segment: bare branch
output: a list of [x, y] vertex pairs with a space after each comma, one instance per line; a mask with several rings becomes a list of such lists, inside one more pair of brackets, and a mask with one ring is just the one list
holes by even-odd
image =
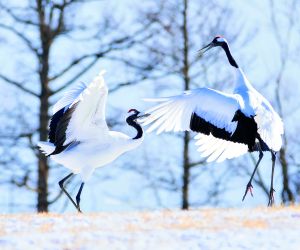
[[[54, 76], [52, 77], [50, 77], [49, 81], [53, 81], [60, 77], [66, 73], [70, 70], [75, 66], [77, 65], [86, 59], [93, 58], [97, 58], [97, 59], [102, 56], [102, 53], [96, 53], [92, 54], [84, 55], [74, 60], [66, 67], [60, 72]], [[55, 90], [57, 91], [53, 91], [54, 94], [59, 91], [61, 90]]]
[[65, 83], [59, 88], [53, 91], [51, 91], [51, 95], [53, 95], [63, 90], [76, 81], [76, 79], [77, 79], [82, 75], [88, 71], [93, 65], [95, 65], [98, 60], [98, 57], [95, 57], [93, 60], [80, 71], [76, 74], [68, 81]]
[[[98, 59], [103, 57], [109, 52], [114, 50], [114, 51], [123, 49], [123, 47], [117, 47], [111, 46], [104, 51], [88, 55], [84, 55], [70, 63], [66, 68], [56, 75], [49, 79], [52, 81], [58, 78], [70, 70], [76, 65], [82, 61], [89, 58], [93, 58], [93, 60], [80, 71], [72, 78], [61, 86], [61, 87], [51, 92], [51, 96], [65, 89], [66, 88], [82, 75], [85, 73], [93, 66], [97, 63]], [[148, 77], [144, 76], [142, 78], [131, 81], [126, 82], [120, 84], [111, 91], [114, 91], [124, 86], [126, 86], [137, 83], [146, 79]], [[134, 42], [132, 42], [125, 47], [130, 47], [133, 43]], [[117, 43], [121, 42], [121, 40], [118, 40]]]
[[1, 74], [0, 73], [0, 78], [9, 83], [15, 86], [21, 90], [36, 97], [39, 97], [39, 95], [32, 91], [28, 89], [23, 86], [24, 84], [25, 83], [21, 83], [13, 80]]
[[24, 35], [24, 33], [17, 30], [14, 27], [0, 23], [0, 28], [7, 30], [13, 33], [22, 40], [31, 51], [38, 57], [40, 56], [40, 55], [37, 48], [34, 47], [32, 41]]
[[18, 16], [20, 15], [15, 14], [12, 10], [12, 8], [7, 8], [4, 4], [0, 3], [0, 8], [6, 12], [11, 17], [17, 22], [20, 23], [27, 25], [39, 26], [38, 25], [38, 23], [34, 23], [32, 20], [28, 19], [23, 19]]
[[[112, 41], [106, 46], [107, 48], [102, 50], [94, 53], [83, 55], [79, 58], [75, 59], [67, 66], [65, 68], [55, 75], [49, 78], [49, 81], [53, 81], [62, 76], [66, 73], [70, 71], [73, 67], [77, 65], [83, 61], [90, 58], [94, 58], [93, 63], [89, 64], [91, 68], [95, 64], [99, 58], [103, 57], [107, 54], [112, 51], [121, 50], [126, 48], [130, 48], [133, 44], [141, 42], [138, 40], [134, 40], [135, 37], [139, 35], [146, 30], [142, 29], [137, 31], [131, 36], [126, 36], [119, 38], [116, 39]], [[67, 85], [67, 86], [63, 86], [57, 90], [53, 91], [53, 95], [54, 94], [64, 89], [71, 83], [68, 80]], [[84, 73], [89, 69], [87, 67], [83, 73], [78, 75], [78, 77]], [[111, 57], [112, 61], [114, 58], [116, 61], [116, 57]], [[145, 37], [147, 38], [143, 38], [143, 39], [147, 39], [151, 37]], [[72, 81], [76, 80], [76, 78], [72, 80]], [[120, 45], [122, 46], [117, 46]]]
[[23, 176], [21, 181], [18, 181], [14, 179], [11, 180], [11, 183], [19, 187], [26, 187], [28, 189], [32, 191], [35, 191], [36, 193], [37, 189], [30, 187], [29, 184], [28, 185], [30, 171], [27, 171], [25, 175]]
[[140, 77], [140, 78], [129, 81], [123, 82], [118, 84], [114, 87], [111, 90], [110, 88], [110, 93], [112, 93], [126, 86], [131, 86], [135, 84], [139, 83], [147, 79], [149, 79], [149, 77], [145, 75], [143, 76]]
[[136, 69], [143, 71], [150, 71], [155, 68], [154, 67], [156, 63], [154, 62], [143, 63], [139, 62], [133, 62], [132, 60], [123, 58], [122, 57], [110, 56], [106, 56], [105, 58], [110, 60], [124, 63], [125, 65], [130, 67]]
[[65, 31], [65, 22], [64, 24], [65, 18], [65, 8], [70, 5], [79, 1], [73, 0], [68, 1], [64, 0], [62, 4], [54, 4], [52, 7], [50, 11], [50, 14], [49, 21], [51, 25], [52, 21], [54, 9], [58, 9], [60, 11], [58, 19], [57, 25], [54, 29], [53, 32], [53, 36], [56, 36]]
[[128, 86], [131, 86], [139, 83], [145, 80], [150, 80], [148, 79], [155, 80], [156, 80], [167, 76], [171, 74], [168, 71], [167, 73], [157, 76], [145, 75], [141, 75], [140, 77], [130, 81], [128, 81], [121, 83], [118, 84], [114, 87], [110, 89], [110, 93], [112, 93], [120, 89], [121, 88]]

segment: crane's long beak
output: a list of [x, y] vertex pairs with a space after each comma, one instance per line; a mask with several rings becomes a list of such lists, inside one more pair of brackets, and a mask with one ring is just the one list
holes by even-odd
[[143, 118], [150, 116], [150, 114], [146, 113], [144, 114], [136, 116], [138, 117], [135, 119], [139, 121], [137, 122], [142, 122], [143, 121], [142, 117]]
[[198, 51], [197, 56], [197, 58], [201, 58], [205, 52], [206, 52], [210, 49], [214, 47], [213, 43], [211, 43], [207, 45]]
[[145, 114], [137, 116], [137, 120], [138, 119], [150, 116], [150, 114], [146, 113]]

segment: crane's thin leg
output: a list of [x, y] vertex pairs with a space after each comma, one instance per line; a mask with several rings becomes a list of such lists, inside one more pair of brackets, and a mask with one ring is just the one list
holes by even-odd
[[80, 186], [79, 190], [76, 196], [76, 199], [78, 212], [82, 213], [80, 207], [80, 198], [81, 194], [84, 184], [84, 182], [82, 182]]
[[68, 175], [61, 180], [60, 180], [58, 184], [59, 184], [59, 185], [62, 190], [67, 196], [76, 208], [77, 210], [78, 208], [76, 204], [72, 198], [66, 190], [63, 185], [66, 180], [70, 178], [73, 174], [74, 173], [72, 173]]
[[276, 157], [275, 152], [271, 151], [272, 159], [272, 167], [271, 182], [269, 197], [269, 199], [268, 206], [272, 206], [274, 203], [274, 193], [275, 191], [273, 187], [273, 181], [274, 175], [275, 163]]
[[242, 199], [243, 202], [248, 192], [249, 190], [252, 197], [253, 196], [252, 189], [253, 188], [252, 183], [251, 183], [255, 173], [259, 165], [261, 160], [263, 157], [263, 153], [261, 149], [260, 145], [258, 145], [259, 151], [259, 157], [258, 162], [257, 162], [253, 172], [247, 185], [246, 188], [244, 195]]

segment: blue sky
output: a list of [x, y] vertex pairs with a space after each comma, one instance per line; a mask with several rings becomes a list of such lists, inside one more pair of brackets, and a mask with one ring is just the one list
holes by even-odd
[[[103, 211], [120, 210], [171, 208], [179, 207], [180, 200], [180, 192], [159, 191], [157, 196], [157, 190], [150, 188], [151, 182], [140, 174], [125, 170], [131, 159], [138, 158], [141, 162], [140, 166], [147, 166], [144, 159], [148, 157], [155, 162], [159, 162], [160, 166], [155, 166], [150, 172], [160, 174], [160, 171], [165, 172], [170, 169], [176, 172], [181, 170], [174, 167], [180, 158], [181, 145], [172, 147], [172, 151], [164, 145], [178, 145], [178, 140], [172, 136], [167, 134], [157, 137], [154, 133], [146, 136], [144, 143], [140, 148], [121, 157], [114, 162], [96, 172], [84, 189], [82, 199], [82, 210], [87, 211], [105, 210]], [[279, 67], [279, 49], [271, 28], [269, 8], [267, 6], [268, 1], [255, 1], [251, 2], [234, 0], [236, 1], [220, 1], [231, 5], [234, 10], [233, 21], [237, 27], [241, 25], [242, 33], [232, 48], [233, 54], [254, 86], [259, 90], [272, 102], [273, 97], [272, 84], [267, 84]], [[150, 82], [145, 82], [142, 87], [134, 86], [125, 88], [109, 96], [108, 103], [108, 112], [113, 112], [114, 109], [126, 111], [130, 108], [144, 109], [148, 107], [141, 99], [148, 96], [152, 97], [156, 95], [155, 89]], [[255, 198], [247, 197], [246, 201], [242, 204], [241, 199], [248, 177], [242, 177], [232, 176], [228, 182], [228, 190], [222, 198], [221, 206], [254, 206], [266, 204], [266, 198], [259, 188], [254, 188]], [[9, 203], [13, 200], [18, 201], [21, 193], [25, 204], [29, 204], [33, 206], [22, 206], [14, 208], [13, 212], [24, 211], [34, 211], [35, 193], [0, 185], [0, 191], [2, 195], [2, 211], [10, 211]], [[5, 46], [9, 49], [0, 49], [1, 62], [6, 62], [1, 69], [14, 75], [19, 73], [16, 69], [29, 63], [31, 59], [24, 55], [24, 61], [16, 64], [13, 59], [23, 53], [23, 48], [15, 50], [16, 39], [9, 35], [4, 38], [13, 46]], [[105, 77], [108, 85], [116, 80], [115, 76], [127, 79], [126, 70], [120, 70], [121, 75], [115, 63], [104, 60], [82, 77], [77, 81], [89, 82], [101, 67], [107, 70]], [[113, 12], [128, 24], [134, 16], [132, 9], [139, 5], [139, 1], [126, 1], [104, 2], [105, 13]], [[241, 159], [226, 162], [222, 164], [209, 164], [210, 171], [206, 171], [205, 176], [198, 180], [210, 179], [212, 175], [221, 176], [226, 174], [227, 166], [236, 165]], [[7, 106], [16, 106], [16, 98], [18, 91], [0, 82], [2, 90], [0, 97]], [[266, 156], [263, 160], [260, 168], [266, 182], [269, 186], [270, 169], [271, 165], [270, 156]], [[193, 187], [197, 190], [191, 190], [191, 195], [195, 201], [202, 194], [209, 191], [209, 180], [206, 185], [202, 182], [198, 191], [199, 183]], [[51, 175], [50, 181], [55, 183], [68, 173], [61, 167], [52, 171], [56, 175]], [[294, 86], [294, 77], [295, 71], [291, 65], [287, 78], [295, 89], [299, 90], [299, 86]], [[65, 197], [51, 207], [51, 211], [60, 211], [66, 202]], [[25, 102], [29, 106], [36, 106], [37, 102], [25, 95], [20, 97], [21, 103]], [[91, 7], [81, 11], [80, 18], [89, 18], [91, 9], [96, 12], [98, 11]], [[227, 63], [225, 57], [210, 71], [215, 75], [219, 68]], [[280, 191], [280, 175], [279, 168], [276, 168], [275, 187]], [[132, 135], [133, 131], [124, 124], [115, 129]], [[170, 93], [179, 93], [180, 89], [170, 88]], [[168, 159], [158, 159], [160, 154], [168, 155]], [[20, 77], [26, 75], [25, 66], [20, 72]], [[211, 36], [204, 39], [209, 43], [215, 34], [211, 34]], [[73, 207], [69, 204], [66, 209], [73, 212]], [[242, 41], [250, 40], [245, 46], [241, 46]], [[58, 191], [58, 185], [54, 184], [51, 188]], [[157, 205], [158, 195], [163, 204]], [[299, 38], [299, 34], [295, 34], [291, 39]], [[197, 153], [192, 153], [192, 157], [198, 158]], [[242, 160], [250, 160], [247, 154]], [[34, 160], [24, 157], [29, 163]], [[74, 187], [73, 195], [79, 186]], [[79, 46], [75, 49], [86, 50]], [[54, 99], [60, 98], [61, 92]], [[286, 124], [291, 124], [291, 118]], [[279, 192], [275, 194], [279, 199]], [[286, 27], [282, 26], [283, 33]], [[62, 53], [69, 54], [67, 50]], [[97, 12], [91, 16], [97, 16]], [[124, 121], [126, 116], [124, 111]], [[99, 13], [103, 13], [102, 9]]]

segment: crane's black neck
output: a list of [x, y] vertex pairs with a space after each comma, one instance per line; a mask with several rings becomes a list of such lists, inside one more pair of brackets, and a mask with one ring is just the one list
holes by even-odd
[[137, 118], [137, 115], [131, 115], [133, 116], [129, 116], [126, 120], [126, 121], [130, 127], [131, 126], [134, 127], [137, 131], [137, 135], [133, 138], [131, 139], [140, 139], [143, 135], [143, 131], [142, 127], [134, 120]]
[[226, 54], [229, 62], [232, 66], [238, 68], [238, 66], [230, 51], [229, 47], [227, 43], [222, 43], [221, 47], [222, 47]]

